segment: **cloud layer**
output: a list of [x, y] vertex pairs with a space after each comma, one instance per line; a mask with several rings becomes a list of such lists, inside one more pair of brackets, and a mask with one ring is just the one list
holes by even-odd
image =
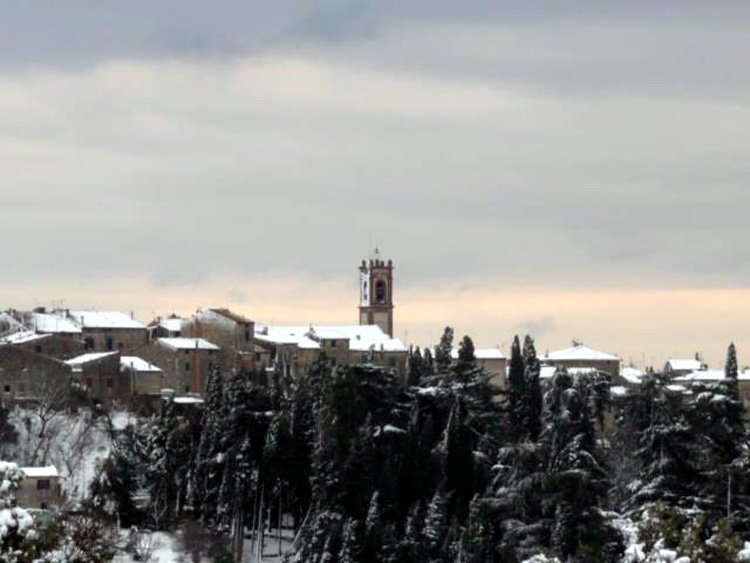
[[[42, 290], [49, 279], [68, 290], [88, 282], [94, 297], [112, 284], [145, 279], [153, 287], [202, 292], [218, 280], [231, 280], [231, 301], [252, 303], [251, 285], [260, 279], [276, 284], [301, 277], [315, 283], [353, 283], [355, 264], [376, 243], [397, 263], [399, 285], [414, 295], [439, 291], [505, 292], [532, 288], [536, 291], [669, 290], [679, 288], [747, 288], [750, 283], [749, 207], [750, 85], [747, 36], [750, 11], [746, 2], [580, 3], [561, 9], [535, 2], [409, 2], [328, 2], [253, 4], [231, 0], [222, 4], [159, 2], [45, 4], [8, 3], [0, 29], [0, 168], [3, 172], [0, 226], [8, 267], [0, 297], [10, 300], [22, 284]], [[527, 325], [552, 335], [570, 329], [556, 311], [535, 310], [516, 315], [508, 330]]]

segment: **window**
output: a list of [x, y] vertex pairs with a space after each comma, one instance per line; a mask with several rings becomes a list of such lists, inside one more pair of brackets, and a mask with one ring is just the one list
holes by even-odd
[[111, 336], [107, 336], [106, 339], [106, 346], [107, 350], [113, 350], [114, 344], [113, 339]]
[[42, 346], [40, 345], [36, 345], [35, 348], [35, 352], [38, 353], [42, 353]]
[[380, 279], [376, 281], [375, 292], [376, 302], [381, 303], [386, 303], [386, 284], [385, 280]]
[[337, 342], [336, 340], [332, 340], [331, 342], [331, 346], [332, 348], [336, 348], [337, 346]]
[[261, 354], [259, 352], [255, 352], [255, 361], [258, 362], [261, 360]]
[[192, 367], [191, 362], [185, 362], [185, 371], [191, 371]]
[[51, 487], [50, 480], [48, 479], [38, 479], [37, 482], [37, 490], [49, 490]]
[[251, 335], [249, 330], [246, 330], [245, 333], [245, 341], [248, 342], [251, 340]]
[[4, 392], [6, 393], [10, 393], [11, 389], [11, 386], [9, 384], [5, 384], [7, 385], [4, 385]]
[[113, 385], [113, 380], [112, 378], [108, 378], [107, 380], [106, 378], [106, 386], [108, 389], [112, 389]]
[[95, 346], [93, 337], [86, 337], [85, 340], [85, 349], [88, 350], [94, 350]]
[[89, 389], [93, 388], [93, 381], [91, 378], [87, 378], [86, 380], [85, 378], [85, 384]]

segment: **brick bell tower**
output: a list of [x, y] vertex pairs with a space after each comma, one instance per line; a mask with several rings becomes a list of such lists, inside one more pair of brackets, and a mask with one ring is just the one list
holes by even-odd
[[393, 337], [393, 265], [391, 260], [385, 261], [380, 259], [379, 252], [376, 248], [374, 258], [367, 261], [363, 260], [360, 266], [360, 300], [359, 311], [360, 325], [378, 325], [388, 336]]

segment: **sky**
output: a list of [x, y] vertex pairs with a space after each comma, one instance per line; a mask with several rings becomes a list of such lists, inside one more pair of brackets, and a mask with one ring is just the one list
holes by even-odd
[[698, 350], [717, 368], [730, 340], [750, 359], [750, 189], [750, 41], [750, 2], [701, 0], [540, 2], [416, 0], [214, 1], [0, 0], [0, 228], [6, 264], [0, 284], [0, 307], [59, 306], [130, 310], [143, 320], [173, 312], [188, 314], [199, 307], [228, 306], [262, 323], [354, 323], [357, 319], [357, 265], [377, 247], [395, 263], [396, 336], [417, 344], [433, 343], [448, 323], [483, 346], [507, 346], [513, 334], [531, 332], [541, 350], [564, 348], [573, 338], [641, 365], [661, 365], [668, 356], [690, 357]]

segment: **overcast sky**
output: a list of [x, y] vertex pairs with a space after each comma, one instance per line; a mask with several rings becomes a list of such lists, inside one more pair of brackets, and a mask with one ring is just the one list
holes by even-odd
[[750, 66], [750, 3], [694, 0], [600, 2], [311, 1], [39, 1], [0, 0], [0, 162], [2, 193], [0, 224], [6, 260], [0, 291], [3, 306], [27, 306], [63, 300], [69, 305], [134, 309], [141, 317], [180, 308], [226, 304], [262, 321], [339, 322], [356, 319], [356, 265], [375, 244], [397, 264], [397, 335], [424, 342], [449, 322], [486, 345], [504, 344], [515, 331], [533, 331], [545, 347], [561, 347], [571, 336], [630, 358], [690, 355], [698, 348], [719, 362], [728, 338], [750, 347], [750, 225]]

